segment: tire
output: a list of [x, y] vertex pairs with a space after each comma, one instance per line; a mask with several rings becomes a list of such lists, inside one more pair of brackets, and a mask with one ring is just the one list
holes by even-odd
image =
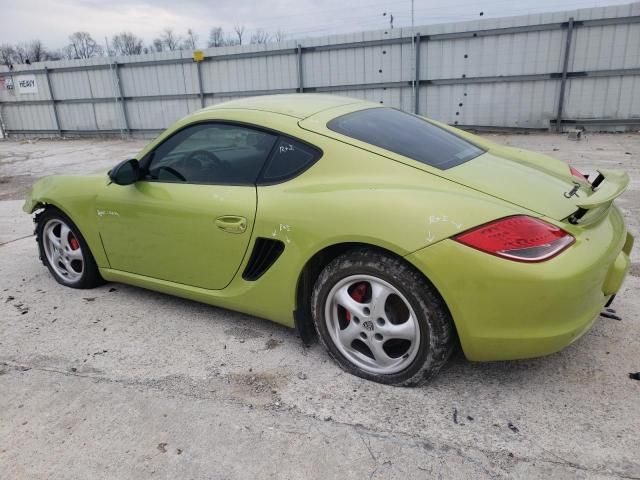
[[90, 289], [105, 283], [100, 275], [94, 258], [85, 240], [77, 227], [69, 217], [56, 208], [50, 207], [37, 216], [36, 236], [39, 250], [40, 258], [57, 282], [68, 287], [80, 289]]
[[319, 338], [329, 353], [344, 370], [357, 376], [383, 384], [409, 387], [423, 384], [433, 377], [447, 361], [454, 348], [455, 332], [451, 316], [444, 302], [433, 286], [414, 268], [402, 260], [372, 249], [358, 249], [346, 252], [329, 263], [320, 274], [314, 286], [311, 301], [312, 316]]

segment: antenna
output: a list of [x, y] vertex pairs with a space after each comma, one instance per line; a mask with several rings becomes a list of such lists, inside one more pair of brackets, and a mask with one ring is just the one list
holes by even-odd
[[[114, 72], [112, 63], [111, 54], [109, 47], [108, 37], [106, 35], [105, 38], [106, 52], [109, 66], [110, 76], [112, 80], [112, 84], [114, 93], [115, 109], [118, 110], [118, 92], [120, 87], [119, 85], [119, 81], [117, 77], [117, 72]], [[120, 125], [120, 135], [122, 139], [123, 133], [122, 125], [119, 121]], [[125, 117], [124, 116], [124, 111], [121, 116]], [[115, 51], [114, 54], [115, 57]]]
[[411, 0], [411, 23], [412, 31], [413, 33], [414, 25], [414, 0]]

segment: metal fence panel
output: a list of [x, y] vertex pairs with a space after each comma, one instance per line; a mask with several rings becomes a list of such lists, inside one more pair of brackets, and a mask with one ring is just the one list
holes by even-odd
[[[38, 88], [37, 93], [31, 93], [27, 95], [21, 95], [16, 86], [20, 78], [25, 74], [30, 74], [30, 71], [21, 71], [19, 72], [15, 72], [12, 77], [12, 81], [14, 85], [14, 89], [0, 88], [0, 103], [4, 104], [13, 102], [30, 101], [47, 100], [50, 98], [45, 73], [34, 73]], [[2, 67], [0, 67], [1, 72]]]
[[47, 105], [21, 105], [17, 103], [11, 103], [9, 104], [4, 104], [2, 110], [3, 121], [7, 127], [7, 131], [14, 130], [55, 131], [57, 128], [51, 108]]
[[453, 125], [476, 126], [495, 126], [505, 123], [514, 128], [547, 128], [548, 119], [552, 117], [557, 100], [557, 91], [558, 85], [556, 81], [548, 80], [544, 81], [512, 82], [463, 85], [445, 85], [426, 88], [426, 94], [421, 94], [422, 103], [420, 108], [429, 116]]
[[95, 110], [95, 118], [97, 125], [97, 130], [119, 130], [124, 127], [122, 120], [122, 117], [119, 105], [114, 102], [108, 103], [100, 103], [94, 104]]
[[[422, 114], [448, 123], [472, 127], [548, 128], [558, 121], [566, 123], [640, 124], [640, 3], [625, 5], [452, 23], [344, 34], [271, 44], [212, 48], [204, 50], [205, 60], [196, 65], [189, 50], [122, 57], [59, 61], [16, 66], [16, 72], [0, 66], [0, 112], [8, 133], [29, 133], [70, 134], [74, 132], [156, 132], [187, 114], [205, 106], [250, 95], [295, 92], [326, 92], [371, 100], [376, 103]], [[11, 89], [6, 86], [28, 75], [35, 75], [38, 91]]]
[[568, 118], [581, 118], [588, 119], [592, 118], [613, 119], [640, 119], [640, 76], [615, 76], [617, 77], [575, 79], [571, 82], [568, 92], [566, 112]]
[[97, 130], [98, 128], [95, 112], [94, 105], [90, 103], [83, 103], [79, 104], [73, 103], [68, 104], [60, 103], [57, 106], [61, 130], [76, 131]]

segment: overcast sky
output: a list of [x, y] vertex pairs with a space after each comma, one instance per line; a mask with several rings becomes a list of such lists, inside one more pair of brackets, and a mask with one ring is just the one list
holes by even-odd
[[[204, 48], [209, 29], [218, 25], [229, 31], [237, 24], [244, 24], [248, 32], [258, 28], [274, 31], [280, 29], [291, 39], [384, 28], [388, 26], [390, 14], [394, 14], [394, 25], [398, 27], [411, 25], [411, 0], [275, 0], [269, 1], [207, 0], [0, 0], [0, 43], [18, 43], [38, 38], [51, 48], [66, 46], [69, 34], [75, 31], [89, 31], [102, 45], [105, 36], [124, 31], [130, 31], [144, 38], [147, 44], [166, 27], [172, 28], [182, 35], [191, 27], [200, 37], [200, 46]], [[628, 3], [622, 0], [492, 0], [415, 0], [415, 25], [479, 19], [482, 11], [484, 18]]]

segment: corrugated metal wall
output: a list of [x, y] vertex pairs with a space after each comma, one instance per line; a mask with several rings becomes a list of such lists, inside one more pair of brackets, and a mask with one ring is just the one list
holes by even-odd
[[[285, 42], [277, 44], [205, 49], [205, 60], [197, 65], [188, 51], [125, 57], [52, 62], [18, 66], [14, 72], [0, 66], [0, 78], [18, 80], [21, 74], [35, 74], [39, 92], [26, 94], [0, 87], [0, 113], [8, 134], [155, 133], [187, 114], [208, 105], [247, 95], [289, 92], [326, 92], [364, 98], [453, 124], [481, 127], [550, 128], [557, 120], [560, 102], [563, 108], [561, 125], [640, 125], [640, 2], [627, 5], [457, 23], [421, 26], [414, 29], [390, 29]], [[570, 36], [571, 46], [565, 49]]]

